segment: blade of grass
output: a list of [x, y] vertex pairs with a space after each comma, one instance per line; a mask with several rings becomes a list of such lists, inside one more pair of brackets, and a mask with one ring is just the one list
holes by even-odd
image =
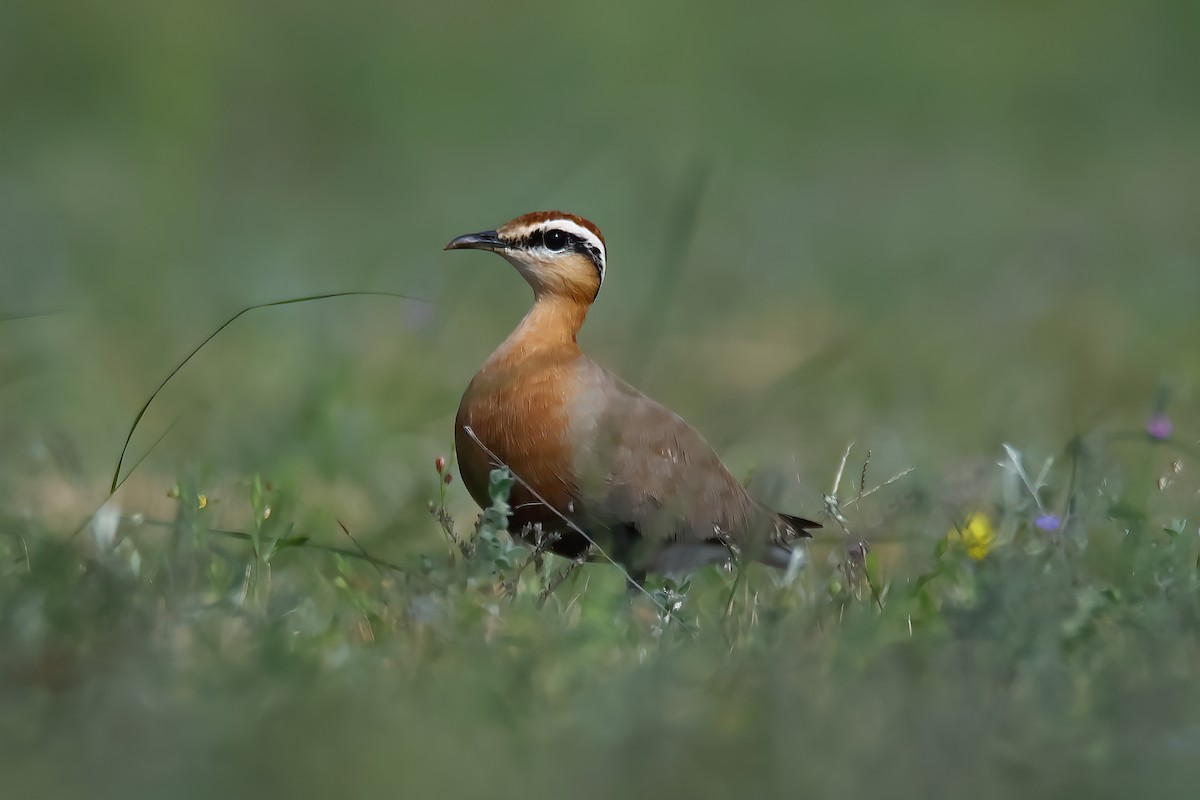
[[349, 539], [361, 555], [363, 559], [373, 564], [378, 571], [383, 575], [382, 569], [376, 561], [376, 559], [370, 555], [351, 533], [347, 526], [340, 520], [335, 520], [337, 524], [343, 532]]
[[0, 323], [14, 321], [28, 320], [60, 315], [67, 312], [59, 311], [46, 311], [42, 312], [37, 312], [12, 314], [0, 313]]
[[[278, 549], [298, 549], [315, 550], [369, 562], [379, 569], [385, 568], [395, 572], [404, 573], [405, 569], [400, 566], [362, 551], [339, 547], [312, 541], [309, 536], [284, 536], [275, 541]], [[210, 527], [205, 527], [206, 532], [250, 543], [253, 537], [248, 532]], [[152, 519], [140, 520], [141, 525], [157, 528], [172, 528], [176, 524], [171, 521]]]
[[184, 357], [166, 376], [138, 410], [128, 431], [115, 467], [110, 488], [110, 495], [116, 491], [120, 484], [120, 475], [125, 456], [137, 427], [156, 397], [166, 386], [198, 352], [235, 321], [248, 312], [261, 309], [290, 305], [334, 298], [354, 296], [375, 296], [390, 297], [424, 302], [420, 299], [399, 293], [380, 291], [345, 291], [311, 295], [251, 305], [240, 310], [224, 322]]

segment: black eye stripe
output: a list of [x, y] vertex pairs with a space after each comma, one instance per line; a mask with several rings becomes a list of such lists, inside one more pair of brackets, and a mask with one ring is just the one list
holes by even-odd
[[[586, 256], [591, 260], [598, 271], [603, 274], [603, 259], [600, 249], [593, 244], [578, 235], [556, 228], [546, 228], [532, 231], [518, 246], [528, 249], [543, 248], [556, 252], [573, 252]], [[546, 239], [547, 234], [551, 232], [563, 236], [566, 245], [556, 248], [549, 246]]]

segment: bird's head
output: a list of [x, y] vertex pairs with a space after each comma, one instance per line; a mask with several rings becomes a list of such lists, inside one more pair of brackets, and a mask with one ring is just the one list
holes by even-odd
[[497, 253], [511, 263], [532, 287], [536, 296], [556, 295], [588, 303], [594, 302], [605, 275], [606, 255], [604, 240], [598, 228], [586, 219], [565, 212], [551, 211], [525, 214], [493, 230], [459, 236], [448, 243], [444, 249], [482, 249]]

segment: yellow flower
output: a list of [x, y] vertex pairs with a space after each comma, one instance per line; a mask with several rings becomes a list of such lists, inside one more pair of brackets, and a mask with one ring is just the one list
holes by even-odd
[[947, 533], [947, 540], [962, 547], [970, 558], [977, 561], [983, 559], [990, 552], [995, 540], [995, 531], [989, 518], [985, 513], [977, 512], [970, 515], [961, 527], [957, 526]]
[[197, 496], [198, 508], [201, 509], [205, 509], [209, 500], [205, 494], [200, 494]]

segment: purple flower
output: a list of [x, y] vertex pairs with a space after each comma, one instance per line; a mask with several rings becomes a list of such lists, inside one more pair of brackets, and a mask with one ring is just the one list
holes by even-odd
[[1151, 417], [1146, 424], [1145, 431], [1150, 438], [1159, 441], [1167, 440], [1173, 434], [1173, 424], [1170, 418], [1164, 414], [1160, 413]]
[[1047, 532], [1053, 532], [1059, 530], [1062, 524], [1061, 520], [1056, 514], [1050, 513], [1042, 513], [1035, 521], [1035, 526], [1040, 530]]

